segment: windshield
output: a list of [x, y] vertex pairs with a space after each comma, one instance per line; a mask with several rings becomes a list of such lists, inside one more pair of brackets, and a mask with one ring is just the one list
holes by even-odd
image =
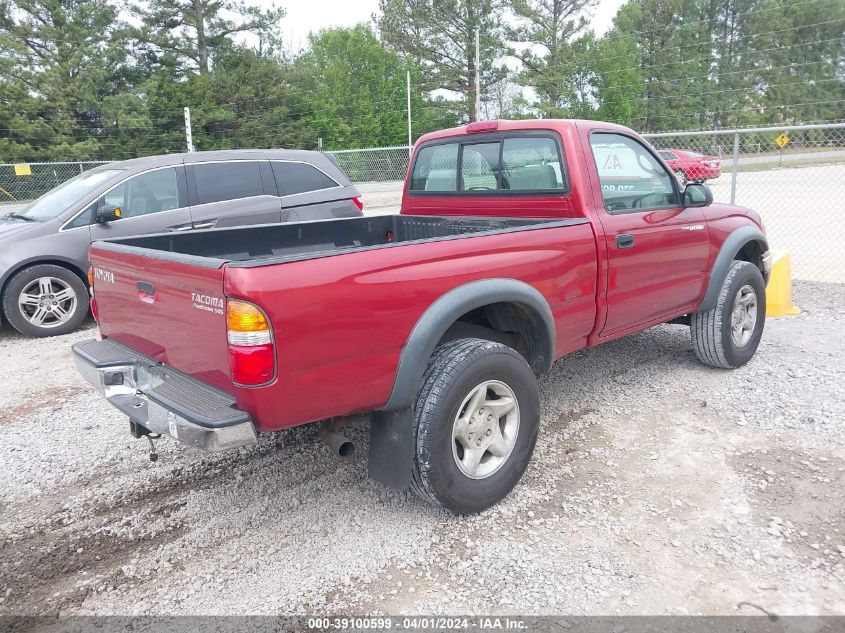
[[23, 215], [36, 220], [45, 220], [53, 218], [60, 214], [95, 190], [99, 185], [117, 175], [122, 170], [111, 169], [83, 173], [67, 181], [38, 198], [16, 213], [19, 215]]

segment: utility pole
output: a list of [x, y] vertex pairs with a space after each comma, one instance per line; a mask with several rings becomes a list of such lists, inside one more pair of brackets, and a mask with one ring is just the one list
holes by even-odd
[[194, 152], [194, 148], [192, 138], [191, 122], [190, 111], [189, 107], [184, 107], [185, 132], [186, 138], [187, 152]]
[[481, 106], [480, 83], [480, 29], [477, 25], [475, 35], [475, 91], [476, 95], [475, 114], [475, 120], [478, 121], [481, 117]]
[[412, 125], [411, 102], [411, 86], [410, 69], [406, 73], [407, 99], [407, 125], [409, 158], [410, 156], [412, 141]]

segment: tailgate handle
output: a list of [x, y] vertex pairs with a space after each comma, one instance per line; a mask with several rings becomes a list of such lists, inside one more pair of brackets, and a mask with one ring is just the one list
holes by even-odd
[[140, 300], [146, 303], [152, 303], [156, 300], [155, 287], [153, 283], [144, 281], [138, 281], [136, 285], [138, 292], [138, 296]]

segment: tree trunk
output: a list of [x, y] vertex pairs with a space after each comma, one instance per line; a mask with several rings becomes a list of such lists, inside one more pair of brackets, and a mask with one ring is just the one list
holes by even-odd
[[200, 73], [204, 75], [208, 74], [209, 69], [208, 60], [208, 50], [206, 40], [206, 36], [204, 28], [204, 0], [193, 0], [195, 15], [196, 13], [196, 21], [195, 25], [197, 33], [197, 40], [198, 62]]

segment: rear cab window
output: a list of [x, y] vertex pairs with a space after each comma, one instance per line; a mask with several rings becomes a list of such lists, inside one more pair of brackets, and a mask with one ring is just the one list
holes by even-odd
[[551, 133], [508, 133], [487, 135], [473, 135], [431, 144], [420, 148], [416, 153], [408, 190], [413, 195], [497, 195], [564, 194], [570, 191], [560, 144]]
[[416, 156], [409, 190], [419, 192], [457, 192], [457, 167], [459, 143], [446, 143], [435, 145], [429, 145], [420, 149]]

